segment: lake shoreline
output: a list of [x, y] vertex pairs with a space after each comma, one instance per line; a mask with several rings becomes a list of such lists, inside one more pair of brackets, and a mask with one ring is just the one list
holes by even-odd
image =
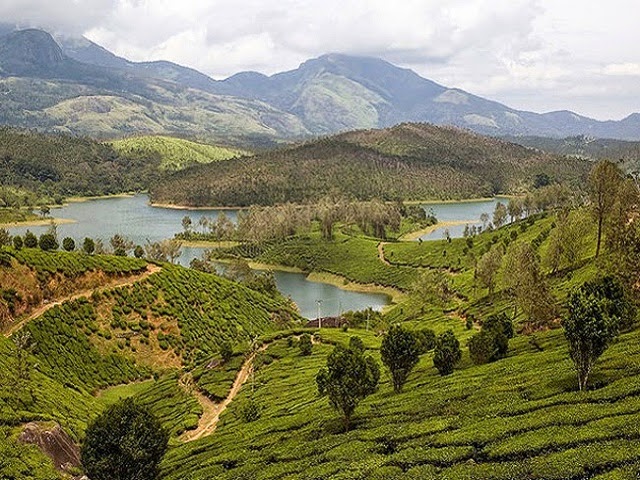
[[402, 235], [398, 240], [405, 242], [412, 242], [416, 241], [423, 236], [441, 228], [463, 225], [472, 225], [477, 223], [477, 220], [457, 220], [455, 221], [449, 221], [441, 222], [419, 230]]
[[[252, 270], [265, 271], [277, 271], [289, 273], [298, 273], [306, 275], [306, 280], [316, 283], [321, 283], [333, 286], [342, 290], [360, 293], [379, 294], [387, 296], [391, 302], [382, 309], [387, 309], [401, 302], [406, 298], [406, 294], [398, 289], [391, 287], [387, 287], [375, 284], [365, 284], [351, 281], [345, 277], [327, 272], [306, 271], [299, 268], [282, 265], [261, 263], [260, 262], [246, 261]], [[233, 260], [223, 259], [216, 259], [215, 262], [229, 264]]]
[[0, 228], [30, 227], [48, 226], [52, 224], [58, 225], [71, 224], [77, 223], [77, 221], [72, 219], [58, 218], [42, 218], [44, 219], [30, 220], [20, 221], [18, 222], [0, 223]]
[[[446, 204], [467, 203], [486, 202], [498, 199], [505, 199], [516, 198], [518, 195], [497, 195], [493, 197], [483, 197], [463, 199], [455, 200], [457, 199], [439, 200], [435, 199], [429, 200], [409, 200], [403, 201], [403, 204], [408, 205], [431, 205]], [[246, 206], [202, 206], [200, 207], [167, 203], [149, 202], [149, 206], [156, 208], [162, 208], [178, 210], [192, 210], [196, 211], [203, 210], [246, 210], [250, 208]], [[396, 202], [385, 202], [390, 204]]]
[[246, 210], [250, 207], [233, 207], [229, 206], [217, 207], [213, 206], [201, 207], [190, 206], [169, 204], [162, 203], [148, 202], [149, 206], [156, 208], [162, 209], [181, 210], [198, 211], [219, 210], [228, 210], [232, 211], [239, 210]]

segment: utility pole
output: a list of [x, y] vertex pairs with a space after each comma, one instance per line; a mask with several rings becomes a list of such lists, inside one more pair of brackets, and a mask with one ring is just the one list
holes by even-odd
[[324, 300], [319, 299], [316, 301], [317, 305], [317, 313], [318, 323], [318, 327], [320, 330], [322, 326], [321, 323], [322, 322], [320, 314], [320, 308], [323, 301]]

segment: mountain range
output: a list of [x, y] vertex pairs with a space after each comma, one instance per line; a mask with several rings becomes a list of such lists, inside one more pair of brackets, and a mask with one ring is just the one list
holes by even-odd
[[131, 62], [82, 37], [55, 36], [38, 29], [14, 30], [5, 27], [0, 34], [0, 123], [103, 137], [119, 137], [137, 133], [160, 133], [259, 144], [329, 134], [349, 130], [387, 127], [403, 122], [423, 122], [467, 128], [485, 135], [562, 137], [579, 135], [640, 141], [640, 114], [636, 113], [620, 121], [599, 121], [567, 111], [544, 113], [521, 111], [458, 89], [444, 86], [380, 59], [330, 53], [304, 62], [297, 69], [268, 76], [255, 72], [242, 72], [223, 80], [215, 80], [196, 70], [165, 61]]

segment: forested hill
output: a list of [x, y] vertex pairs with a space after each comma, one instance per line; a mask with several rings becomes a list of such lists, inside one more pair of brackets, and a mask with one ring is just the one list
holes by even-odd
[[246, 206], [254, 204], [266, 205], [289, 201], [300, 202], [316, 200], [328, 194], [340, 194], [363, 200], [374, 198], [397, 200], [460, 199], [521, 192], [532, 187], [538, 175], [545, 174], [553, 181], [582, 182], [591, 166], [589, 161], [544, 153], [514, 144], [451, 127], [438, 127], [428, 124], [402, 124], [388, 129], [350, 132], [305, 143], [297, 146], [265, 153], [254, 157], [237, 159], [195, 167], [176, 173], [152, 190], [152, 202], [196, 206]]
[[21, 188], [38, 192], [42, 195], [53, 197], [63, 197], [73, 195], [104, 195], [148, 188], [149, 183], [158, 175], [160, 160], [152, 158], [130, 158], [117, 154], [112, 147], [86, 138], [79, 138], [66, 135], [49, 135], [9, 128], [0, 128], [0, 186]]

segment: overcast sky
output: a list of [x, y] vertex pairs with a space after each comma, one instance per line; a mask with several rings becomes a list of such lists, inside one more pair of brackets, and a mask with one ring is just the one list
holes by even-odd
[[267, 74], [295, 68], [306, 59], [330, 52], [337, 52], [381, 57], [447, 86], [461, 88], [517, 108], [540, 112], [564, 109], [601, 119], [618, 119], [640, 110], [640, 0], [240, 0], [0, 0], [0, 19], [18, 22], [23, 26], [42, 25], [62, 33], [82, 34], [117, 54], [136, 61], [165, 59], [195, 68], [216, 78], [222, 78], [242, 70], [256, 70]]

